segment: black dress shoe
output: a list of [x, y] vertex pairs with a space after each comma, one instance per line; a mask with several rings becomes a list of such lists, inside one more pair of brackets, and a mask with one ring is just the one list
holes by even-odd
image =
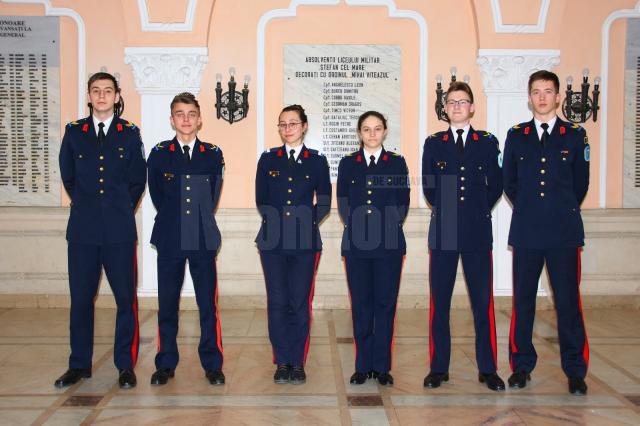
[[136, 375], [132, 369], [121, 369], [119, 375], [119, 380], [118, 380], [120, 388], [125, 389], [129, 389], [135, 387], [137, 383]]
[[505, 384], [501, 378], [495, 373], [487, 374], [479, 373], [478, 379], [480, 383], [486, 383], [487, 388], [493, 391], [505, 391]]
[[285, 364], [279, 364], [275, 372], [274, 377], [274, 382], [277, 384], [284, 384], [289, 382], [290, 374], [290, 366]]
[[508, 382], [510, 388], [522, 388], [526, 387], [527, 383], [531, 378], [530, 374], [523, 371], [516, 371], [509, 377]]
[[222, 371], [223, 370], [207, 370], [205, 374], [206, 377], [212, 385], [224, 385], [225, 383], [225, 377]]
[[174, 377], [174, 370], [167, 368], [160, 368], [155, 371], [151, 377], [150, 385], [166, 385], [169, 379]]
[[69, 369], [55, 381], [54, 386], [58, 388], [63, 388], [74, 384], [84, 378], [90, 378], [92, 374], [91, 373], [91, 369]]
[[350, 384], [359, 385], [364, 384], [369, 376], [368, 373], [361, 373], [356, 371], [351, 377], [350, 380]]
[[385, 386], [391, 386], [394, 384], [394, 380], [391, 374], [387, 373], [379, 373], [377, 377], [377, 380], [380, 385]]
[[448, 373], [439, 373], [431, 372], [425, 377], [423, 385], [426, 388], [438, 388], [444, 382], [448, 382], [449, 378]]
[[306, 374], [304, 370], [304, 367], [300, 366], [293, 366], [290, 371], [290, 375], [289, 382], [292, 384], [297, 385], [304, 384], [306, 381]]
[[583, 378], [569, 378], [568, 381], [569, 392], [573, 395], [579, 396], [583, 396], [587, 394], [587, 386]]

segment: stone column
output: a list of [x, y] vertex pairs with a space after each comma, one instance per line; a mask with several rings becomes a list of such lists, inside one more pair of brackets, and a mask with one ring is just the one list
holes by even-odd
[[[504, 143], [509, 128], [518, 123], [531, 120], [532, 114], [528, 106], [528, 79], [531, 73], [540, 70], [551, 70], [560, 63], [560, 50], [545, 50], [479, 49], [477, 63], [480, 69], [485, 93], [487, 97], [487, 130], [494, 134], [500, 142], [500, 149], [504, 153]], [[512, 255], [508, 245], [508, 235], [511, 218], [511, 206], [504, 195], [493, 210], [493, 250], [494, 294], [499, 296], [512, 295]], [[541, 288], [538, 294], [545, 294]]]
[[[173, 47], [125, 47], [125, 63], [131, 65], [135, 79], [136, 88], [141, 97], [141, 121], [140, 126], [147, 158], [152, 148], [159, 142], [173, 138], [175, 133], [170, 124], [170, 103], [174, 96], [181, 92], [192, 92], [195, 96], [199, 93], [203, 71], [208, 61], [208, 49], [204, 47], [177, 48]], [[137, 292], [142, 296], [157, 296], [156, 256], [158, 252], [149, 244], [156, 212], [147, 190], [142, 201], [142, 236], [139, 242], [142, 248], [142, 261], [138, 263], [142, 271], [142, 279]], [[190, 275], [185, 273], [184, 293], [193, 295], [193, 286]]]

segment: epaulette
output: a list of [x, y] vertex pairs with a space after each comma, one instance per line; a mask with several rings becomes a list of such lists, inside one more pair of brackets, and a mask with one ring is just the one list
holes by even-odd
[[307, 148], [307, 149], [310, 153], [315, 155], [324, 156], [324, 154], [322, 154], [322, 153], [315, 149]]
[[397, 157], [401, 157], [403, 156], [399, 153], [392, 151], [386, 151], [388, 152], [392, 155]]
[[353, 151], [353, 152], [346, 154], [345, 157], [350, 157], [358, 153], [360, 151]]
[[166, 140], [168, 141], [163, 141], [157, 144], [156, 145], [154, 148], [156, 150], [160, 150], [165, 148], [169, 146], [172, 142], [172, 140]]
[[280, 147], [274, 147], [272, 148], [271, 148], [264, 152], [276, 152], [282, 148]]
[[201, 144], [208, 148], [210, 150], [215, 151], [219, 149], [217, 145], [210, 143], [201, 141]]
[[583, 127], [575, 123], [570, 127], [580, 132], [584, 132], [586, 130]]
[[132, 129], [133, 130], [137, 129], [137, 126], [133, 123], [129, 121], [125, 120], [122, 120], [126, 122], [125, 125], [125, 127], [128, 127]]
[[66, 127], [70, 128], [78, 125], [85, 122], [86, 120], [86, 118], [81, 118], [83, 119], [80, 119], [67, 123]]
[[517, 124], [513, 126], [512, 129], [516, 130], [520, 128], [520, 126], [521, 125]]

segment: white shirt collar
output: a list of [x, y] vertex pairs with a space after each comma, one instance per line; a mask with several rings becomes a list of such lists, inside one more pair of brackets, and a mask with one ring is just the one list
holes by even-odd
[[[462, 137], [463, 143], [463, 147], [466, 143], [466, 139], [470, 130], [470, 124], [468, 124], [462, 128], [463, 132]], [[450, 128], [454, 138], [454, 143], [457, 138], [457, 134], [456, 132], [459, 128], [456, 127], [452, 125]]]
[[375, 164], [378, 164], [378, 161], [382, 151], [382, 146], [381, 146], [374, 152], [368, 152], [363, 146], [363, 151], [365, 158], [366, 156], [366, 161], [367, 165], [369, 165], [371, 161], [370, 157], [373, 155], [375, 160]]
[[[542, 122], [534, 117], [534, 122], [538, 135], [539, 138], [541, 138], [544, 131], [541, 126]], [[546, 123], [549, 125], [547, 131], [550, 135], [552, 131], [557, 120], [557, 116], [555, 116]]]
[[99, 132], [99, 126], [98, 126], [100, 122], [104, 123], [104, 129], [105, 137], [108, 132], [108, 130], [114, 118], [114, 115], [111, 115], [107, 120], [101, 121], [94, 116], [92, 116], [92, 118], [96, 135], [97, 136]]
[[288, 159], [290, 155], [290, 152], [293, 148], [294, 152], [294, 158], [297, 162], [299, 155], [303, 148], [304, 144], [301, 144], [295, 147], [292, 147], [287, 144], [285, 144], [286, 155]]
[[180, 145], [180, 149], [182, 153], [184, 153], [183, 148], [186, 145], [190, 146], [189, 155], [191, 159], [196, 139], [195, 137], [189, 144], [181, 142], [179, 139], [176, 138], [176, 139]]

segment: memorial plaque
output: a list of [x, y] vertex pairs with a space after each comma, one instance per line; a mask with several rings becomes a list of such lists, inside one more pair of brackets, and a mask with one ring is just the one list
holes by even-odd
[[60, 204], [60, 181], [57, 162], [60, 144], [60, 132], [59, 71], [60, 65], [59, 42], [59, 17], [0, 16], [0, 206], [56, 206]]
[[400, 92], [401, 48], [396, 45], [308, 45], [293, 44], [285, 45], [284, 58], [284, 105], [299, 104], [304, 107], [309, 119], [309, 129], [304, 141], [308, 147], [317, 149], [326, 155], [330, 164], [332, 182], [336, 181], [339, 161], [344, 155], [359, 149], [359, 140], [356, 131], [357, 119], [365, 111], [376, 110], [382, 113], [388, 120], [388, 134], [384, 144], [386, 150], [399, 152], [400, 143]]

